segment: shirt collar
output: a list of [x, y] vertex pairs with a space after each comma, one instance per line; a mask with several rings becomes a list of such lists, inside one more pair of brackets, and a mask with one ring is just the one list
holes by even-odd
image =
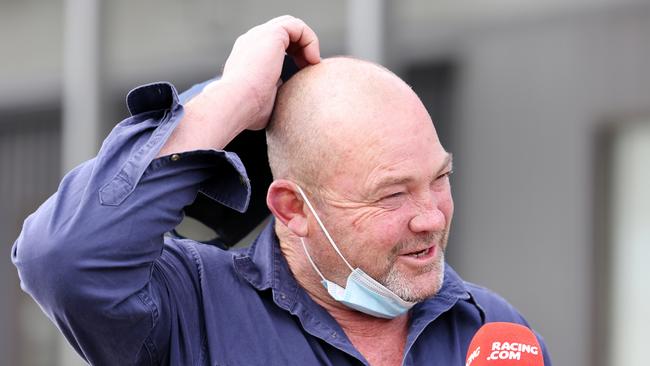
[[254, 287], [261, 291], [271, 288], [276, 296], [282, 300], [281, 302], [288, 308], [295, 301], [295, 297], [298, 287], [297, 282], [289, 270], [288, 264], [281, 252], [278, 239], [274, 230], [275, 220], [273, 217], [248, 249], [235, 256], [234, 261], [236, 271]]

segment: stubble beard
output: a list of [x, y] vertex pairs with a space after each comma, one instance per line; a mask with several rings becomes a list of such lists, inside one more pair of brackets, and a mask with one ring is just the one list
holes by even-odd
[[[395, 248], [391, 255], [390, 266], [387, 272], [379, 281], [387, 288], [404, 300], [411, 302], [420, 302], [436, 294], [442, 286], [444, 279], [444, 254], [448, 237], [448, 230], [441, 233], [432, 233], [416, 240], [412, 240], [400, 243]], [[426, 274], [431, 272], [435, 273], [435, 278], [432, 283], [423, 285], [413, 283], [415, 278], [408, 276], [397, 268], [396, 264], [398, 253], [409, 248], [415, 247], [422, 242], [432, 243], [433, 241], [437, 246], [436, 257], [433, 262], [419, 269], [415, 276]]]

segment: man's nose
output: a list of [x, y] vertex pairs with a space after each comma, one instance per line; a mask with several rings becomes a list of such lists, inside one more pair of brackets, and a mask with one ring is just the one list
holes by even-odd
[[446, 227], [446, 218], [444, 214], [440, 209], [437, 201], [435, 197], [429, 197], [426, 203], [421, 201], [417, 206], [417, 211], [415, 216], [410, 220], [409, 225], [410, 230], [415, 233], [432, 232], [438, 232], [444, 230]]

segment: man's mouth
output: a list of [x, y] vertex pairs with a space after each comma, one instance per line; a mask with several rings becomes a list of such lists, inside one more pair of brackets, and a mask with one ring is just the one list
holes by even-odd
[[430, 246], [432, 247], [425, 248], [421, 250], [408, 253], [402, 255], [405, 256], [415, 258], [422, 258], [427, 256], [431, 254], [433, 251], [434, 246]]
[[409, 254], [408, 255], [412, 257], [418, 258], [424, 256], [429, 249], [424, 249], [424, 250], [417, 252]]

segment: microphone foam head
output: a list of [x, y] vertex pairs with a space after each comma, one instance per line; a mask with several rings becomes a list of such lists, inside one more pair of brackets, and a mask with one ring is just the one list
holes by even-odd
[[469, 347], [466, 359], [466, 366], [544, 366], [542, 350], [536, 337], [532, 331], [526, 327], [516, 323], [498, 322], [487, 323], [480, 328], [474, 336]]

